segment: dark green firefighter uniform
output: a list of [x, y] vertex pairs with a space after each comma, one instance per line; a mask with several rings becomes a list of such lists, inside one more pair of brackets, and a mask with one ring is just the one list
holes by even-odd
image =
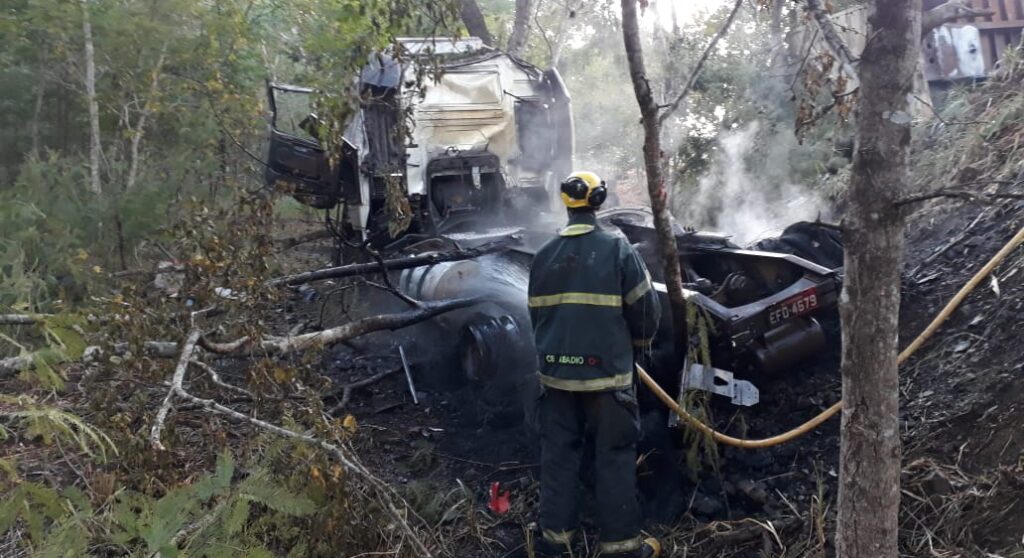
[[570, 544], [579, 520], [581, 459], [585, 435], [594, 440], [597, 518], [603, 556], [640, 556], [640, 513], [636, 492], [636, 445], [639, 428], [634, 382], [634, 350], [648, 348], [656, 332], [661, 307], [642, 260], [623, 235], [600, 229], [592, 210], [572, 212], [568, 226], [538, 252], [531, 267], [528, 302], [539, 358], [539, 379], [543, 387], [538, 416], [541, 435], [541, 478], [540, 523], [543, 547], [563, 549]]

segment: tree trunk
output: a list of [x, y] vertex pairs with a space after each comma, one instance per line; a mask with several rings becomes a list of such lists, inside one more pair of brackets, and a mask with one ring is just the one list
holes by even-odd
[[516, 0], [516, 6], [513, 30], [509, 38], [507, 52], [515, 57], [521, 57], [527, 43], [530, 25], [529, 25], [533, 10], [534, 0]]
[[901, 260], [903, 252], [903, 219], [896, 205], [908, 181], [911, 122], [909, 98], [919, 57], [921, 0], [876, 0], [873, 15], [869, 18], [868, 43], [860, 59], [860, 95], [857, 102], [856, 141], [847, 217], [844, 221], [845, 278], [840, 307], [843, 337], [841, 374], [843, 395], [838, 520], [836, 542], [838, 556], [845, 558], [895, 558], [897, 554], [900, 466], [900, 455], [897, 347]]
[[31, 142], [30, 155], [33, 158], [38, 158], [40, 146], [40, 120], [42, 115], [42, 111], [46, 84], [46, 71], [40, 71], [39, 76], [39, 81], [37, 89], [33, 116], [29, 124], [29, 133]]
[[494, 46], [494, 41], [487, 27], [484, 16], [476, 0], [461, 0], [460, 16], [470, 35], [480, 38], [486, 46]]
[[139, 117], [134, 127], [129, 126], [131, 135], [128, 173], [124, 188], [129, 191], [133, 189], [136, 181], [138, 171], [140, 146], [145, 127], [152, 110], [153, 100], [159, 92], [158, 87], [166, 55], [168, 44], [166, 41], [162, 47], [151, 77], [150, 87]]
[[774, 48], [781, 44], [782, 34], [782, 19], [784, 4], [784, 0], [771, 0], [770, 15], [770, 30], [772, 41], [772, 47]]
[[671, 305], [672, 319], [677, 344], [682, 343], [681, 350], [685, 350], [686, 334], [686, 305], [682, 285], [682, 278], [675, 235], [672, 230], [668, 208], [660, 139], [659, 109], [654, 99], [645, 70], [639, 30], [636, 0], [621, 0], [624, 44], [632, 83], [640, 110], [644, 132], [644, 143], [643, 150], [648, 191], [650, 197], [655, 227], [659, 241], [659, 250], [663, 266], [665, 280]]
[[94, 46], [90, 18], [88, 0], [81, 0], [81, 4], [83, 16], [82, 24], [84, 40], [85, 70], [84, 85], [86, 90], [90, 129], [90, 188], [93, 193], [99, 196], [102, 192], [102, 187], [100, 179], [100, 152], [101, 148], [99, 114], [96, 92], [96, 78]]

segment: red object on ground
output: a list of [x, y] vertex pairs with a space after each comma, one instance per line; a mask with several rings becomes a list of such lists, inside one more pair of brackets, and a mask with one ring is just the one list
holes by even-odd
[[488, 508], [494, 513], [498, 515], [503, 515], [509, 511], [510, 505], [510, 491], [499, 492], [500, 488], [500, 482], [492, 482], [490, 489], [490, 498], [488, 504]]

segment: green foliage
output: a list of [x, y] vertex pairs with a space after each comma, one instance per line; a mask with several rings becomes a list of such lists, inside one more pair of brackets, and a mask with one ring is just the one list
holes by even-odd
[[[687, 448], [686, 456], [687, 472], [695, 483], [707, 464], [714, 470], [718, 471], [719, 457], [717, 444], [712, 437], [692, 428], [688, 428], [684, 430], [684, 441]], [[688, 362], [700, 363], [705, 366], [712, 366], [709, 341], [714, 325], [706, 310], [699, 308], [695, 305], [688, 304], [686, 317], [688, 331], [697, 335], [698, 345], [689, 347]], [[690, 390], [681, 394], [678, 402], [682, 408], [706, 424], [715, 424], [711, 419], [707, 392], [696, 390]]]
[[0, 190], [0, 251], [6, 255], [0, 269], [0, 305], [35, 312], [62, 295], [77, 295], [71, 289], [82, 275], [81, 258], [75, 259], [83, 247], [96, 240], [95, 219], [88, 199], [82, 200], [74, 192], [76, 181], [81, 179], [80, 172], [72, 167], [72, 161], [53, 156], [44, 161], [31, 158], [21, 167], [21, 171], [12, 187], [6, 190]]
[[61, 503], [59, 493], [55, 490], [39, 483], [29, 482], [21, 482], [14, 487], [0, 503], [0, 532], [5, 532], [12, 527], [17, 520], [21, 519], [24, 523], [30, 538], [35, 541], [43, 541], [45, 528], [48, 523], [57, 521], [65, 517], [65, 510]]
[[[264, 192], [265, 79], [313, 84], [323, 91], [327, 132], [339, 131], [356, 98], [348, 85], [369, 54], [387, 48], [396, 36], [451, 33], [458, 3], [448, 0], [299, 0], [127, 0], [119, 1], [11, 0], [0, 13], [0, 275], [0, 311], [53, 315], [30, 325], [3, 329], [0, 356], [29, 356], [34, 366], [3, 386], [24, 390], [24, 396], [0, 398], [0, 436], [19, 452], [18, 459], [0, 454], [0, 539], [21, 541], [19, 550], [34, 556], [252, 556], [338, 556], [385, 548], [391, 534], [379, 505], [352, 487], [342, 470], [316, 451], [254, 437], [230, 438], [241, 463], [224, 452], [223, 431], [195, 431], [178, 408], [166, 425], [165, 440], [175, 451], [156, 453], [143, 439], [171, 364], [150, 359], [140, 345], [146, 339], [178, 339], [189, 318], [182, 300], [149, 290], [146, 273], [115, 277], [111, 271], [152, 269], [163, 259], [183, 265], [182, 289], [198, 307], [228, 310], [212, 335], [264, 334], [266, 310], [275, 295], [262, 284], [271, 269], [274, 199]], [[248, 388], [257, 395], [252, 412], [301, 430], [328, 431], [317, 403], [264, 396], [288, 388], [261, 364], [251, 367]], [[85, 38], [81, 25], [88, 9], [97, 64], [96, 99], [99, 109], [101, 195], [89, 191], [90, 126], [84, 81]], [[81, 356], [87, 344], [106, 349], [85, 368], [63, 366]], [[321, 381], [313, 365], [304, 365], [293, 377], [307, 387]], [[228, 300], [213, 294], [218, 286], [240, 294]], [[69, 378], [79, 387], [72, 395], [62, 391]], [[60, 485], [81, 485], [86, 493]], [[129, 349], [108, 350], [117, 342]]]
[[28, 534], [27, 544], [40, 556], [85, 556], [87, 548], [98, 542], [117, 546], [123, 555], [150, 555], [156, 551], [165, 556], [187, 555], [212, 557], [273, 555], [258, 538], [248, 536], [244, 528], [257, 509], [278, 521], [310, 514], [316, 509], [310, 500], [275, 483], [263, 472], [257, 471], [238, 483], [231, 483], [237, 471], [229, 453], [219, 456], [214, 472], [202, 476], [194, 483], [173, 488], [159, 498], [131, 490], [118, 491], [104, 506], [94, 510], [83, 493], [74, 487], [59, 491], [36, 482], [17, 482], [0, 504], [0, 534], [18, 525], [23, 525]]
[[[0, 404], [14, 406], [15, 410], [5, 410], [0, 413], [0, 419], [18, 429], [21, 435], [30, 440], [37, 438], [48, 445], [62, 440], [76, 447], [89, 456], [101, 463], [107, 461], [108, 453], [118, 454], [117, 448], [106, 434], [72, 414], [51, 406], [40, 405], [29, 396], [14, 397], [0, 394]], [[10, 435], [9, 428], [0, 423], [0, 442]]]
[[240, 484], [238, 489], [240, 497], [263, 505], [278, 512], [294, 516], [300, 516], [307, 515], [315, 509], [314, 503], [305, 497], [292, 494], [286, 488], [275, 485], [271, 482], [271, 476], [264, 471], [252, 474]]

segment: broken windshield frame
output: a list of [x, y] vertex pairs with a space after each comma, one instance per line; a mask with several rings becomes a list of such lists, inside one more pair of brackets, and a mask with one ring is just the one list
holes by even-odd
[[314, 90], [310, 88], [278, 84], [268, 83], [268, 94], [272, 116], [271, 125], [274, 131], [303, 141], [318, 144], [318, 140], [316, 136], [317, 117], [312, 111], [312, 94]]

